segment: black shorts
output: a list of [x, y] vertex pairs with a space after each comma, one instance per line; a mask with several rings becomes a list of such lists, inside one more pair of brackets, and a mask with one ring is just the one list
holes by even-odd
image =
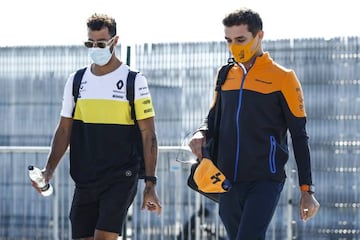
[[70, 214], [70, 219], [72, 227], [72, 238], [74, 239], [94, 236], [95, 229], [117, 233], [121, 235], [123, 223], [129, 207], [132, 203], [136, 194], [138, 181], [137, 177], [131, 176], [133, 177], [125, 177], [114, 183], [91, 188], [75, 188]]

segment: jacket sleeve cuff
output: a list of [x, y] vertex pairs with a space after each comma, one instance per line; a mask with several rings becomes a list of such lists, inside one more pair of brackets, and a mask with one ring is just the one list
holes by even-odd
[[204, 121], [200, 126], [200, 127], [193, 132], [193, 135], [200, 131], [206, 131], [204, 132], [208, 131], [208, 127], [207, 120], [206, 118]]

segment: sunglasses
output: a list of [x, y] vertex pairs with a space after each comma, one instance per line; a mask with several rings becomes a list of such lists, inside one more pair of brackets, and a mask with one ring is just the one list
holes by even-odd
[[102, 41], [95, 41], [89, 40], [84, 42], [85, 47], [90, 48], [96, 47], [101, 48], [106, 48], [114, 39], [114, 37], [109, 40], [107, 42], [106, 40]]

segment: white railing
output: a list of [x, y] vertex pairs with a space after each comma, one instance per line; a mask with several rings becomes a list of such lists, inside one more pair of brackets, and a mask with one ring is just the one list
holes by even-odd
[[[50, 147], [0, 146], [0, 196], [1, 200], [0, 211], [0, 239], [51, 239], [56, 240], [71, 239], [71, 229], [68, 218], [74, 185], [69, 175], [69, 168], [68, 153], [66, 153], [56, 170], [52, 183], [56, 192], [51, 197], [45, 198], [35, 192], [30, 185], [27, 173], [27, 165], [32, 164], [43, 168]], [[129, 210], [123, 239], [155, 239], [198, 240], [207, 239], [216, 240], [225, 239], [225, 230], [218, 216], [218, 204], [206, 199], [193, 191], [187, 185], [187, 177], [190, 170], [191, 164], [195, 159], [189, 148], [182, 146], [160, 146], [157, 173], [159, 180], [157, 191], [163, 207], [163, 212], [159, 217], [146, 211], [141, 211], [142, 194], [144, 183], [140, 180], [138, 188], [138, 194]], [[275, 215], [268, 232], [267, 239], [277, 240], [282, 239], [294, 239], [289, 235], [293, 235], [291, 228], [292, 210], [290, 205], [286, 204], [287, 200], [283, 200], [285, 203]], [[285, 196], [290, 196], [287, 188]]]

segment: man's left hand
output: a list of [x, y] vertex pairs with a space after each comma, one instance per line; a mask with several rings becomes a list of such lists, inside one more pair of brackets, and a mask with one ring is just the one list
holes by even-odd
[[301, 192], [300, 207], [300, 216], [303, 221], [306, 221], [315, 216], [320, 206], [319, 202], [318, 202], [313, 194], [306, 192]]
[[159, 216], [161, 213], [162, 207], [156, 193], [155, 189], [155, 185], [151, 186], [146, 185], [144, 190], [143, 199], [142, 210], [146, 209], [147, 210], [151, 212], [156, 212]]

